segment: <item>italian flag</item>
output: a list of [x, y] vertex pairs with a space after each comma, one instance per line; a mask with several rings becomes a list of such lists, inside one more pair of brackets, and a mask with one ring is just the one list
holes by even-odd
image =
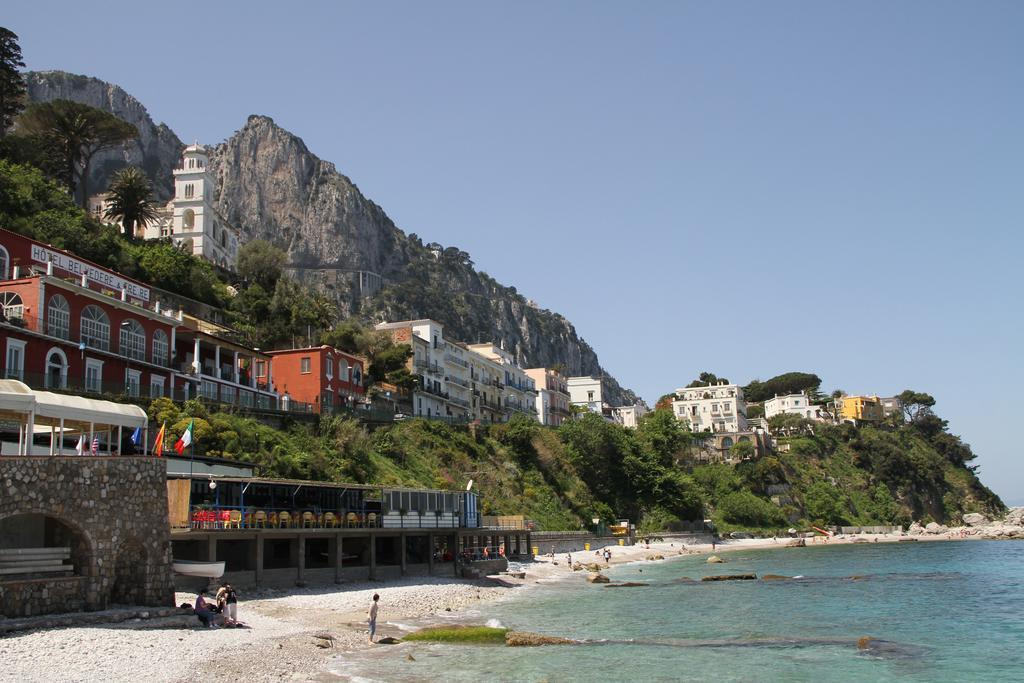
[[193, 432], [194, 420], [191, 420], [185, 431], [175, 444], [174, 448], [180, 456], [183, 455], [184, 450], [192, 443], [193, 437]]

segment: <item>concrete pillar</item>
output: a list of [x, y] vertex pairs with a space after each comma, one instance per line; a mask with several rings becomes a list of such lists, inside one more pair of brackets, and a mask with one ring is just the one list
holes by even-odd
[[434, 571], [435, 540], [434, 534], [428, 534], [428, 575], [432, 575]]
[[237, 384], [239, 383], [239, 352], [235, 351], [233, 355], [233, 382]]
[[405, 576], [407, 572], [407, 538], [405, 533], [401, 534], [399, 539], [400, 543], [400, 572], [402, 576]]
[[369, 537], [370, 561], [368, 578], [373, 581], [376, 577], [376, 534], [371, 533]]
[[335, 548], [335, 583], [342, 583], [343, 555], [343, 535], [339, 533], [336, 535]]
[[221, 347], [215, 344], [214, 351], [214, 377], [221, 379]]
[[207, 561], [216, 561], [217, 557], [216, 551], [217, 545], [217, 540], [216, 536], [211, 534], [212, 535], [208, 538], [207, 553]]
[[264, 538], [262, 533], [258, 532], [255, 535], [255, 580], [257, 587], [261, 587], [263, 582], [264, 560]]
[[305, 534], [298, 534], [297, 567], [297, 575], [296, 586], [305, 586], [304, 576], [305, 570], [305, 558], [306, 552], [305, 543]]
[[198, 376], [201, 372], [202, 368], [201, 359], [201, 345], [199, 337], [197, 336], [194, 341], [193, 360], [193, 366], [194, 374]]

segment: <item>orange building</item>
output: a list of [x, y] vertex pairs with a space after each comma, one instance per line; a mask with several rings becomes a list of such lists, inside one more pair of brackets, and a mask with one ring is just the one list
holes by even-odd
[[258, 361], [256, 365], [257, 381], [264, 382], [279, 393], [283, 408], [293, 402], [310, 404], [312, 412], [326, 413], [345, 408], [352, 409], [365, 396], [364, 377], [364, 360], [329, 346], [324, 346], [266, 352], [271, 358], [269, 367], [264, 363]]

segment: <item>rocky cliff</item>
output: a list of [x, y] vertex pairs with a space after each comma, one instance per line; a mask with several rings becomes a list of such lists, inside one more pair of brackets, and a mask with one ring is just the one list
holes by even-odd
[[101, 151], [93, 158], [88, 182], [91, 194], [106, 190], [112, 173], [128, 165], [140, 166], [154, 182], [155, 193], [160, 200], [168, 200], [173, 194], [172, 170], [177, 164], [184, 146], [180, 139], [164, 124], [155, 124], [142, 104], [119, 87], [95, 78], [58, 71], [44, 72], [27, 72], [26, 79], [29, 101], [36, 102], [66, 99], [81, 102], [109, 112], [136, 126], [139, 132], [139, 138], [119, 148]]
[[[251, 116], [242, 129], [212, 151], [210, 166], [218, 188], [218, 210], [241, 231], [243, 241], [261, 238], [287, 249], [295, 277], [336, 300], [342, 315], [355, 315], [372, 322], [429, 317], [444, 323], [450, 337], [468, 342], [493, 341], [514, 353], [523, 366], [561, 366], [569, 375], [605, 375], [609, 401], [616, 405], [634, 402], [636, 397], [603, 372], [596, 354], [564, 316], [534, 307], [512, 287], [504, 286], [474, 267], [469, 255], [457, 248], [428, 243], [397, 228], [380, 207], [363, 196], [352, 181], [309, 151], [303, 141], [264, 116]], [[89, 77], [56, 72], [37, 72], [28, 76], [30, 97], [36, 101], [63, 98], [84, 102], [118, 115], [139, 127], [140, 140], [122, 152], [108, 153], [96, 162], [91, 187], [104, 188], [111, 172], [127, 164], [141, 165], [161, 190], [162, 199], [170, 195], [172, 169], [177, 165], [183, 143], [164, 125], [155, 125], [142, 105], [118, 87]]]

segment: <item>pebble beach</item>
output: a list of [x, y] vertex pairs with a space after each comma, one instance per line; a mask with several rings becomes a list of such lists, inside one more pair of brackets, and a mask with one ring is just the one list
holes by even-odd
[[[1, 679], [35, 682], [145, 680], [150, 683], [188, 681], [200, 679], [229, 681], [336, 680], [327, 670], [326, 659], [336, 653], [383, 645], [369, 646], [365, 614], [374, 592], [381, 594], [381, 615], [378, 621], [378, 637], [401, 637], [408, 627], [402, 622], [428, 619], [435, 615], [459, 613], [496, 600], [527, 597], [532, 586], [559, 581], [583, 581], [590, 571], [572, 571], [567, 553], [558, 553], [554, 557], [542, 556], [524, 565], [526, 576], [521, 579], [505, 576], [476, 580], [411, 576], [400, 580], [264, 591], [240, 595], [239, 618], [248, 628], [202, 629], [197, 622], [190, 628], [140, 628], [141, 624], [78, 627], [20, 632], [0, 638]], [[671, 561], [673, 557], [712, 553], [711, 544], [687, 545], [668, 539], [661, 542], [624, 547], [610, 546], [611, 564]], [[833, 537], [828, 544], [875, 542], [894, 543], [914, 538], [922, 541], [1011, 536], [1004, 529], [981, 526], [910, 534]], [[713, 553], [784, 546], [789, 539], [733, 539], [717, 545]], [[586, 551], [572, 553], [572, 562], [605, 564], [599, 547]], [[1011, 512], [1010, 529], [1022, 531], [1020, 509]], [[193, 602], [193, 593], [177, 593], [176, 604]]]

